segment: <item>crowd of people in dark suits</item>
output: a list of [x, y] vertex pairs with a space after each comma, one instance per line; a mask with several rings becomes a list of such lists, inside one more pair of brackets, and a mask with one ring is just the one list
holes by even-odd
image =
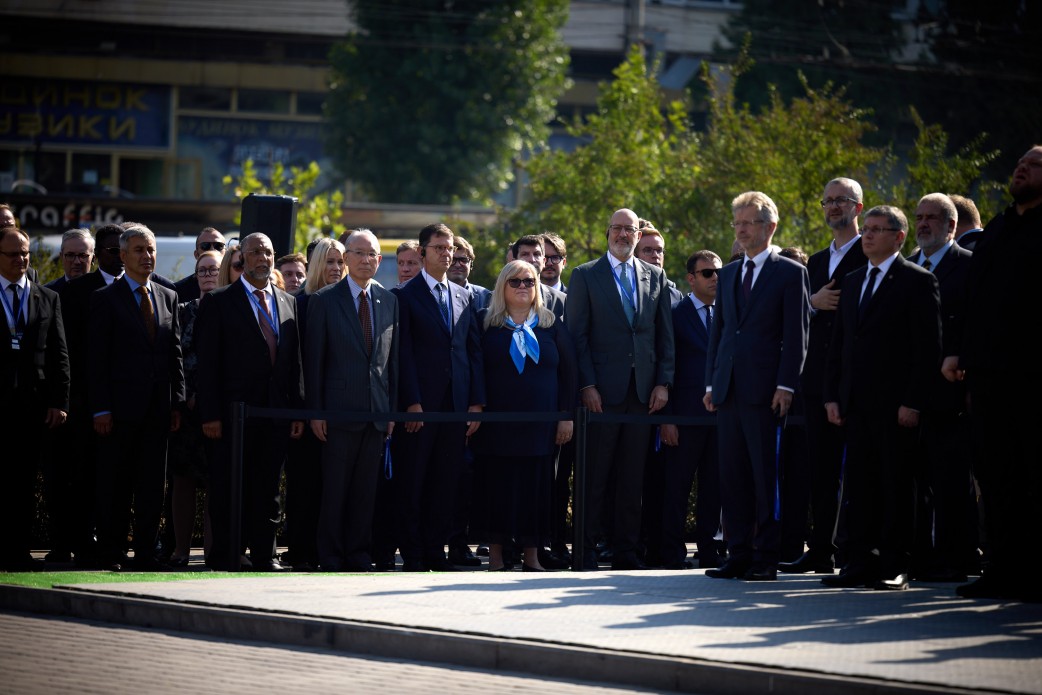
[[[782, 216], [769, 195], [748, 190], [732, 200], [735, 246], [729, 263], [705, 249], [687, 257], [684, 293], [664, 273], [665, 238], [653, 225], [625, 207], [614, 212], [605, 228], [606, 254], [573, 269], [565, 287], [565, 241], [550, 232], [517, 238], [491, 289], [470, 283], [474, 247], [444, 224], [430, 224], [398, 249], [399, 285], [386, 289], [373, 279], [383, 258], [378, 237], [364, 228], [314, 242], [304, 254], [278, 257], [268, 236], [251, 233], [232, 248], [215, 228], [197, 237], [194, 272], [175, 284], [155, 274], [156, 237], [139, 222], [66, 232], [60, 253], [65, 275], [43, 287], [31, 278], [29, 240], [5, 205], [0, 266], [7, 334], [1, 342], [3, 417], [10, 453], [3, 524], [3, 570], [34, 569], [29, 544], [37, 463], [43, 463], [53, 560], [106, 569], [164, 570], [188, 565], [199, 489], [205, 489], [205, 565], [217, 570], [446, 571], [483, 564], [472, 546], [487, 549], [489, 570], [601, 569], [702, 568], [713, 578], [771, 582], [781, 573], [820, 573], [825, 587], [903, 590], [913, 581], [956, 582], [961, 597], [1039, 600], [1038, 584], [1021, 564], [1042, 475], [1029, 443], [1031, 409], [1016, 406], [1021, 384], [1034, 385], [1021, 305], [1037, 293], [1012, 262], [1042, 228], [1042, 145], [1020, 158], [1009, 187], [1013, 203], [983, 228], [971, 199], [931, 192], [919, 200], [912, 222], [893, 205], [864, 209], [862, 186], [848, 177], [827, 182], [820, 202], [833, 242], [811, 255], [772, 243]], [[575, 445], [573, 415], [580, 404], [589, 415], [580, 557], [569, 557], [567, 525]], [[282, 412], [246, 419], [241, 438], [241, 481], [231, 434], [235, 403]], [[689, 495], [697, 478], [695, 556], [687, 557]], [[510, 422], [473, 417], [475, 413], [532, 413]], [[284, 520], [289, 551], [276, 554], [276, 531]], [[914, 232], [915, 250], [901, 254]]]

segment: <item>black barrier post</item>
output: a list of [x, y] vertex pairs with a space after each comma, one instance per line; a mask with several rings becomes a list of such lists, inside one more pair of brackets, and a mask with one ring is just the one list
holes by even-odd
[[574, 432], [575, 442], [575, 457], [573, 479], [574, 486], [572, 511], [573, 533], [572, 560], [572, 571], [582, 571], [584, 564], [584, 542], [585, 534], [584, 521], [585, 515], [586, 465], [588, 421], [588, 409], [581, 405], [577, 410]]
[[243, 458], [244, 432], [246, 417], [246, 404], [242, 402], [232, 403], [231, 434], [230, 498], [229, 549], [228, 566], [230, 571], [235, 572], [241, 570], [242, 500]]

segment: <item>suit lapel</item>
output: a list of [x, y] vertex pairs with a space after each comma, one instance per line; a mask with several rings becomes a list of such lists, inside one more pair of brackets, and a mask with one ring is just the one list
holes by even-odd
[[454, 330], [462, 314], [467, 308], [471, 294], [459, 286], [446, 280], [447, 285], [452, 308], [451, 319]]
[[[635, 309], [635, 315], [639, 318], [643, 309], [650, 301], [652, 271], [643, 263], [631, 258], [631, 262], [636, 268], [637, 285], [636, 289], [637, 303]], [[666, 291], [669, 291], [667, 286]]]
[[621, 295], [621, 291], [614, 271], [613, 271], [611, 262], [607, 256], [603, 256], [594, 267], [592, 275], [600, 285], [600, 291], [603, 297], [614, 297], [614, 300], [608, 300], [616, 309], [620, 320], [628, 324], [628, 320], [622, 305], [623, 299]]
[[[235, 303], [239, 305], [239, 308], [235, 310], [236, 314], [242, 317], [245, 322], [252, 326], [248, 334], [253, 335], [255, 340], [259, 340], [266, 345], [263, 334], [262, 334], [253, 303], [247, 293], [247, 289], [242, 282], [236, 281], [237, 289], [232, 289], [232, 296]], [[280, 312], [280, 316], [286, 312]]]
[[[362, 337], [360, 318], [357, 312], [349, 283], [341, 281], [334, 290], [338, 305], [342, 314], [341, 318], [352, 341], [360, 341]], [[372, 297], [372, 286], [370, 286], [370, 304], [375, 301]], [[375, 307], [373, 313], [377, 315]]]
[[145, 337], [147, 343], [147, 331], [141, 313], [140, 307], [124, 275], [113, 282], [113, 290], [116, 295], [116, 301], [122, 307], [124, 311], [129, 312], [133, 317], [134, 324], [138, 326], [142, 337]]

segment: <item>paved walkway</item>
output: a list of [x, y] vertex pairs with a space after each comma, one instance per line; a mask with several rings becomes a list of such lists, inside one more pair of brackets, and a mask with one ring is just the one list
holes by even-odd
[[778, 582], [756, 583], [708, 579], [701, 570], [683, 572], [431, 573], [238, 575], [177, 582], [90, 584], [51, 593], [0, 587], [0, 609], [48, 612], [228, 637], [323, 648], [411, 661], [430, 661], [658, 689], [697, 692], [889, 693], [910, 692], [1001, 692], [1042, 694], [1042, 605], [958, 599], [951, 584], [915, 584], [906, 592], [825, 589], [814, 575], [781, 575]]

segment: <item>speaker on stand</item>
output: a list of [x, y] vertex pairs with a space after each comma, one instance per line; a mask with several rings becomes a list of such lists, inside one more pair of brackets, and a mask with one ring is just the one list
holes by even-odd
[[292, 196], [278, 195], [265, 195], [249, 194], [241, 202], [240, 240], [253, 233], [263, 233], [271, 239], [276, 258], [294, 252], [295, 239], [296, 216], [298, 199]]

